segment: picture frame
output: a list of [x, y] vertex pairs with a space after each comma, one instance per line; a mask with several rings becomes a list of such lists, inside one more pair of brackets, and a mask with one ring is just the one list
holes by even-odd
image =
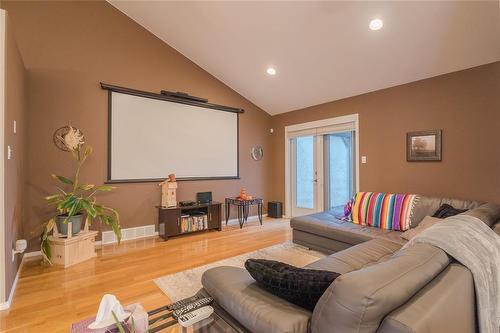
[[437, 130], [417, 131], [407, 133], [407, 145], [406, 153], [408, 162], [429, 161], [442, 161], [442, 130], [435, 129]]

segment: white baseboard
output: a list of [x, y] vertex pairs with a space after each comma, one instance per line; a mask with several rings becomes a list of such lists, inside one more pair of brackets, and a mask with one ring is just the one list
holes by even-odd
[[[159, 234], [156, 230], [152, 235], [138, 237], [125, 239], [122, 239], [121, 242], [122, 243], [127, 241], [144, 239], [153, 238], [154, 238], [160, 235]], [[95, 248], [97, 249], [101, 249], [103, 245], [108, 245], [117, 244], [117, 241], [115, 240], [112, 242], [110, 242], [103, 244], [102, 241], [95, 241]]]
[[32, 252], [28, 252], [24, 254], [23, 259], [23, 261], [26, 257], [26, 259], [36, 257], [42, 256], [42, 255], [41, 251], [34, 251]]
[[[121, 229], [122, 237], [121, 241], [135, 240], [137, 239], [148, 238], [158, 236], [158, 232], [155, 229], [155, 225], [146, 225], [137, 227]], [[101, 233], [101, 241], [96, 242], [96, 246], [99, 246], [111, 244], [117, 244], [117, 239], [113, 232], [114, 231], [105, 231]]]
[[19, 277], [23, 264], [25, 260], [25, 254], [22, 259], [16, 274], [16, 276], [11, 288], [9, 296], [6, 302], [0, 303], [0, 310], [6, 310], [10, 308], [15, 291], [16, 290]]

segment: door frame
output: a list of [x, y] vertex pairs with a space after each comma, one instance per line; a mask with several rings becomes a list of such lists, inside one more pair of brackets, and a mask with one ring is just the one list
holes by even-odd
[[0, 291], [0, 308], [7, 300], [5, 278], [5, 264], [6, 260], [5, 243], [5, 140], [4, 136], [5, 106], [5, 81], [6, 41], [6, 11], [1, 9], [0, 10], [0, 213]]
[[285, 218], [291, 218], [292, 207], [291, 178], [292, 174], [291, 167], [291, 149], [290, 140], [291, 138], [290, 133], [295, 131], [306, 130], [329, 126], [338, 125], [349, 123], [354, 123], [355, 131], [355, 191], [359, 193], [359, 185], [360, 181], [359, 172], [359, 166], [360, 162], [359, 153], [359, 118], [358, 113], [308, 122], [293, 125], [285, 126]]

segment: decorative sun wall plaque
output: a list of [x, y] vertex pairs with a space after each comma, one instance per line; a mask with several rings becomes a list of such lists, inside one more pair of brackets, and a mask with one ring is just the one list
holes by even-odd
[[71, 131], [77, 135], [79, 140], [83, 143], [84, 141], [84, 137], [82, 132], [78, 129], [69, 125], [68, 126], [64, 126], [56, 130], [53, 135], [53, 141], [56, 146], [60, 149], [64, 151], [69, 152], [70, 150], [68, 147], [68, 142], [66, 142], [65, 138], [67, 134]]

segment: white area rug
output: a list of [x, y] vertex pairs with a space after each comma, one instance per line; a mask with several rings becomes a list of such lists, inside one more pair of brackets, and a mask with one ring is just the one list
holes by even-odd
[[173, 302], [193, 295], [202, 288], [201, 281], [201, 276], [207, 269], [220, 266], [228, 266], [243, 267], [246, 260], [250, 258], [274, 260], [284, 262], [299, 267], [305, 266], [325, 256], [323, 253], [307, 249], [291, 242], [287, 242], [280, 244], [226, 259], [202, 266], [172, 274], [161, 277], [154, 280], [156, 284]]

